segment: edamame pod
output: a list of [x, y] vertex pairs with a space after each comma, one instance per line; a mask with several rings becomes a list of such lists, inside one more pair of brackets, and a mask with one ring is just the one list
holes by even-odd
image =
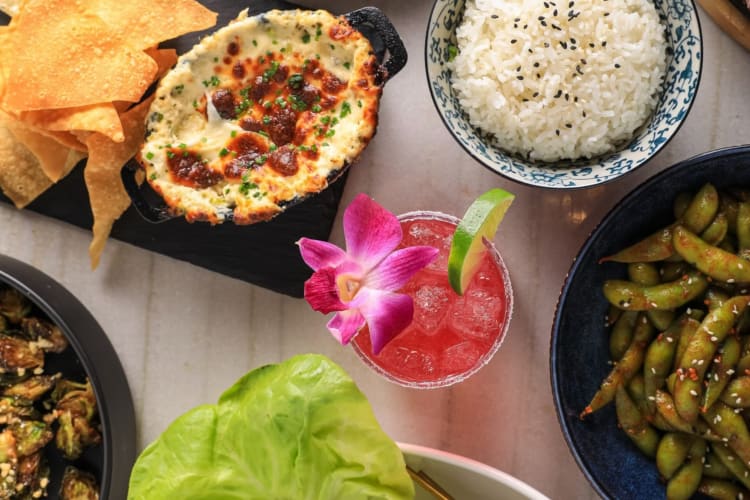
[[610, 340], [609, 345], [611, 358], [616, 361], [620, 360], [632, 342], [635, 325], [638, 313], [634, 311], [623, 311], [613, 328], [610, 334]]
[[698, 329], [693, 335], [687, 348], [680, 361], [680, 366], [677, 371], [677, 377], [673, 394], [677, 410], [681, 417], [691, 423], [696, 421], [700, 408], [700, 397], [703, 387], [702, 383], [707, 369], [717, 350], [719, 343], [723, 342], [738, 318], [744, 311], [750, 301], [750, 296], [736, 296], [726, 301], [719, 307], [709, 312]]
[[681, 226], [677, 226], [674, 230], [674, 236], [673, 241], [675, 249], [685, 260], [707, 275], [715, 279], [730, 283], [735, 282], [750, 282], [750, 265], [748, 261], [714, 246], [709, 245], [693, 233]]
[[734, 475], [719, 459], [713, 451], [713, 446], [721, 446], [721, 444], [713, 443], [711, 445], [710, 451], [706, 456], [706, 460], [704, 464], [703, 473], [704, 477], [709, 477], [717, 479], [733, 479]]
[[646, 455], [653, 458], [656, 454], [657, 447], [659, 443], [659, 434], [649, 424], [643, 416], [624, 387], [621, 385], [617, 388], [615, 400], [616, 412], [618, 423], [635, 445]]
[[688, 453], [693, 442], [696, 438], [690, 435], [682, 433], [666, 433], [661, 439], [658, 446], [656, 454], [656, 461], [657, 469], [662, 478], [666, 480], [670, 479], [679, 468], [685, 461]]
[[696, 492], [702, 478], [703, 462], [706, 451], [706, 444], [704, 440], [696, 438], [691, 445], [686, 462], [671, 478], [667, 484], [666, 496], [668, 500], [687, 500]]
[[610, 304], [607, 314], [605, 318], [605, 327], [612, 327], [616, 323], [620, 316], [623, 312], [622, 310], [611, 305]]
[[736, 231], [738, 247], [738, 253], [745, 255], [750, 251], [750, 202], [744, 201], [739, 203], [738, 208], [736, 224]]
[[687, 192], [680, 192], [675, 198], [673, 202], [673, 214], [676, 219], [680, 219], [683, 215], [694, 198], [694, 194]]
[[597, 410], [611, 401], [614, 397], [618, 386], [625, 384], [641, 369], [646, 347], [654, 334], [654, 329], [644, 315], [640, 315], [637, 319], [632, 342], [621, 359], [603, 382], [589, 404], [580, 415], [580, 419]]
[[713, 362], [711, 369], [708, 374], [707, 381], [701, 404], [701, 411], [705, 412], [707, 408], [711, 406], [718, 400], [728, 383], [736, 365], [740, 357], [741, 346], [739, 340], [734, 336], [728, 336], [724, 342]]
[[720, 398], [722, 402], [734, 408], [746, 408], [750, 407], [750, 376], [739, 376], [729, 381]]
[[663, 386], [667, 377], [671, 371], [676, 349], [683, 329], [689, 318], [685, 315], [682, 315], [674, 322], [649, 345], [644, 358], [644, 389], [649, 416], [655, 412], [655, 402], [656, 390]]
[[712, 453], [717, 457], [726, 468], [732, 472], [733, 476], [742, 483], [745, 487], [750, 488], [750, 471], [748, 468], [736, 454], [724, 443], [712, 443], [711, 448]]
[[681, 217], [683, 224], [693, 232], [699, 234], [707, 228], [715, 218], [719, 208], [719, 204], [720, 200], [718, 192], [712, 184], [706, 182], [696, 194]]
[[738, 414], [729, 406], [719, 401], [710, 407], [703, 416], [705, 421], [713, 431], [722, 437], [732, 450], [742, 461], [746, 467], [750, 462], [750, 433], [742, 417]]
[[658, 269], [655, 264], [648, 262], [638, 262], [628, 264], [628, 276], [630, 280], [638, 284], [646, 286], [651, 286], [659, 284], [661, 280]]
[[[678, 346], [677, 344], [674, 360], [673, 371], [676, 371], [683, 356], [694, 334], [700, 326], [699, 318], [691, 318], [686, 321], [678, 340]], [[691, 310], [692, 313], [698, 310]]]
[[662, 283], [676, 280], [685, 275], [691, 268], [688, 264], [683, 261], [679, 262], [663, 262], [659, 271]]
[[728, 221], [728, 229], [729, 233], [736, 234], [737, 218], [738, 216], [739, 202], [729, 194], [724, 192], [725, 193], [720, 193], [720, 200], [719, 211], [726, 214]]
[[723, 240], [728, 232], [729, 223], [726, 214], [719, 212], [711, 223], [700, 235], [701, 239], [710, 245], [716, 245]]
[[698, 491], [717, 500], [736, 500], [746, 496], [748, 493], [738, 486], [728, 481], [717, 479], [707, 478], [703, 478], [699, 484]]
[[607, 280], [603, 287], [604, 295], [611, 304], [624, 310], [646, 311], [655, 309], [666, 310], [672, 310], [684, 305], [698, 297], [705, 292], [708, 284], [705, 278], [699, 272], [690, 272], [678, 280], [649, 287], [622, 280]]
[[632, 263], [643, 262], [651, 262], [662, 261], [674, 254], [672, 229], [669, 227], [660, 230], [637, 243], [614, 254], [600, 259], [599, 263], [606, 262]]

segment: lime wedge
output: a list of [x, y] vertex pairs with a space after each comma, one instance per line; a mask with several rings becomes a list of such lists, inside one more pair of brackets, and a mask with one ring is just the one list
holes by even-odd
[[448, 263], [448, 276], [451, 286], [461, 296], [480, 265], [482, 253], [485, 249], [483, 238], [492, 241], [499, 225], [515, 197], [511, 192], [497, 188], [486, 192], [477, 198], [471, 205], [458, 225], [453, 237]]

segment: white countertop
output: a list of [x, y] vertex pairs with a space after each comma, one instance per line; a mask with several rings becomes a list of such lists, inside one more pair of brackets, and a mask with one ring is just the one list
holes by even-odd
[[[495, 185], [513, 191], [518, 196], [503, 223], [496, 242], [510, 270], [515, 294], [515, 310], [508, 338], [492, 362], [467, 381], [445, 390], [408, 390], [385, 381], [364, 366], [350, 348], [338, 345], [325, 329], [326, 317], [312, 311], [306, 303], [113, 240], [107, 244], [99, 270], [90, 271], [87, 250], [91, 234], [72, 226], [3, 204], [0, 208], [0, 251], [32, 264], [61, 282], [88, 307], [112, 340], [127, 373], [136, 408], [139, 449], [155, 438], [175, 417], [198, 404], [214, 402], [225, 388], [250, 369], [304, 352], [324, 353], [343, 366], [367, 395], [383, 428], [396, 440], [439, 448], [479, 460], [520, 478], [551, 498], [597, 498], [570, 455], [557, 422], [550, 387], [548, 363], [550, 332], [555, 305], [566, 274], [579, 247], [596, 224], [621, 197], [645, 179], [676, 162], [708, 150], [750, 142], [750, 55], [732, 41], [701, 11], [704, 45], [703, 77], [695, 104], [682, 130], [651, 163], [632, 174], [601, 187], [574, 191], [538, 190], [516, 184], [490, 172], [471, 159], [448, 134], [432, 105], [424, 70], [424, 37], [432, 0], [337, 1], [327, 2], [308, 0], [301, 3], [345, 12], [369, 4], [378, 6], [389, 16], [406, 43], [411, 59], [405, 69], [388, 83], [383, 96], [378, 134], [351, 171], [342, 203], [342, 208], [359, 192], [367, 193], [395, 213], [426, 208], [459, 215], [478, 194]], [[331, 238], [335, 243], [343, 242], [339, 217]]]

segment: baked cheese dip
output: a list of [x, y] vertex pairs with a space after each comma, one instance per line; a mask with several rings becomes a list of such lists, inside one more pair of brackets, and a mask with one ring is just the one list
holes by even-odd
[[336, 17], [325, 11], [273, 11], [251, 18], [244, 10], [235, 21], [206, 38], [179, 59], [175, 67], [160, 82], [147, 121], [147, 135], [139, 156], [151, 186], [176, 213], [184, 214], [188, 221], [204, 220], [217, 224], [230, 219], [242, 225], [272, 218], [292, 202], [323, 189], [357, 158], [376, 131], [378, 106], [384, 75], [368, 40], [342, 17]]

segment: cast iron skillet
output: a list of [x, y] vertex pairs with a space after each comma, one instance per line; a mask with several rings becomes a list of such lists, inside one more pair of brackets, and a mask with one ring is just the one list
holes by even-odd
[[[405, 65], [407, 61], [407, 53], [403, 42], [391, 22], [377, 7], [365, 7], [343, 15], [351, 25], [365, 36], [369, 40], [382, 67], [383, 84], [400, 71]], [[183, 215], [174, 213], [158, 194], [154, 192], [145, 181], [140, 186], [136, 180], [135, 175], [141, 168], [139, 163], [133, 158], [122, 168], [121, 175], [126, 190], [139, 214], [146, 220], [153, 223], [160, 223]], [[345, 164], [341, 169], [330, 172], [327, 180], [329, 185], [341, 176], [350, 164]], [[304, 200], [307, 197], [297, 197], [281, 205], [285, 209]], [[178, 47], [178, 53], [186, 52], [185, 45]], [[234, 217], [231, 212], [226, 219], [230, 223]], [[287, 8], [298, 8], [289, 4]]]
[[[112, 500], [125, 499], [128, 486], [129, 476], [136, 454], [136, 436], [134, 408], [126, 377], [118, 357], [106, 335], [93, 317], [79, 301], [61, 285], [39, 270], [8, 256], [0, 255], [0, 284], [14, 288], [26, 296], [33, 303], [37, 313], [45, 316], [62, 330], [69, 342], [69, 348], [61, 354], [48, 353], [45, 357], [45, 365], [49, 372], [61, 371], [64, 377], [80, 381], [86, 376], [90, 379], [97, 401], [102, 433], [102, 444], [88, 449], [75, 464], [95, 475], [100, 486], [100, 498]], [[49, 490], [49, 498], [58, 498], [61, 481], [66, 462], [53, 446], [45, 449], [51, 471]]]

